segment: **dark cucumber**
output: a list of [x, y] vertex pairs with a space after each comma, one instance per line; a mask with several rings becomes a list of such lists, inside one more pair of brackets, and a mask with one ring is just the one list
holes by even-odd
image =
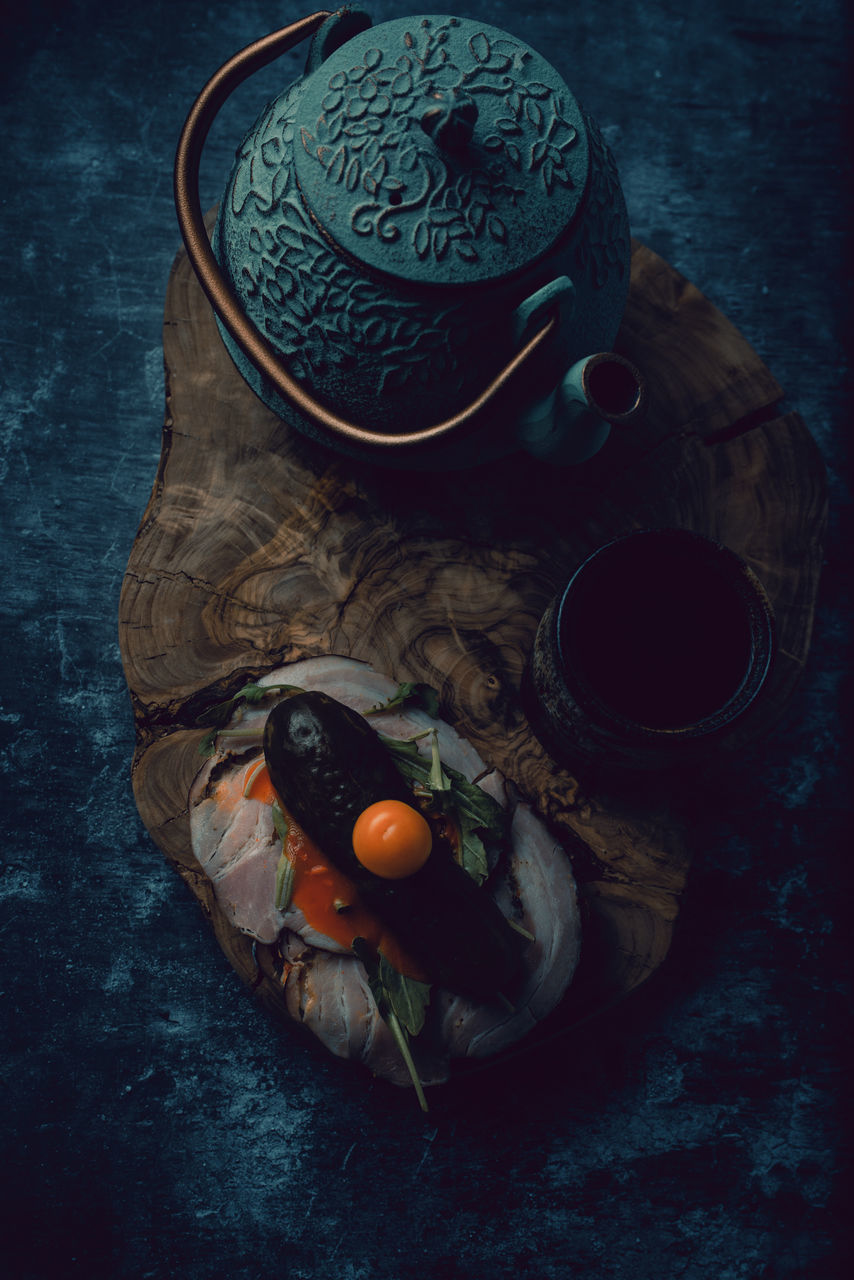
[[435, 983], [480, 1002], [509, 991], [519, 971], [523, 942], [488, 894], [459, 866], [447, 841], [434, 835], [433, 849], [422, 869], [402, 880], [381, 879], [361, 865], [352, 849], [352, 830], [359, 813], [378, 800], [395, 799], [412, 804], [413, 796], [373, 728], [357, 713], [324, 693], [311, 691], [293, 695], [272, 709], [264, 730], [264, 752], [272, 784], [284, 806], [333, 863], [354, 881], [364, 904], [390, 930]]

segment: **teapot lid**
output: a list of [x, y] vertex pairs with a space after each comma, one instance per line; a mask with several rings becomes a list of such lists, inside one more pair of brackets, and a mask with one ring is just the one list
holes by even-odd
[[554, 68], [526, 44], [490, 25], [453, 17], [400, 18], [362, 32], [337, 48], [304, 83], [295, 137], [295, 169], [301, 193], [313, 217], [342, 250], [370, 268], [420, 283], [455, 284], [497, 280], [527, 265], [546, 252], [574, 218], [584, 192], [589, 161], [587, 132], [580, 107]]

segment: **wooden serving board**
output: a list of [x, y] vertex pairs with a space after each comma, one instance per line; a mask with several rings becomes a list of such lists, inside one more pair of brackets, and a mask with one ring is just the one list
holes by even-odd
[[584, 907], [583, 960], [559, 1015], [567, 1026], [624, 996], [656, 970], [667, 954], [691, 857], [680, 818], [663, 782], [608, 793], [559, 767], [533, 738], [519, 702], [520, 680], [540, 615], [582, 556], [609, 538], [643, 525], [680, 525], [714, 536], [746, 558], [768, 590], [777, 616], [779, 652], [770, 683], [736, 744], [743, 746], [779, 718], [807, 658], [827, 511], [824, 468], [813, 440], [798, 415], [778, 411], [783, 391], [739, 332], [695, 287], [646, 247], [634, 244], [629, 302], [616, 348], [643, 370], [650, 390], [645, 424], [613, 436], [599, 456], [579, 468], [553, 468], [519, 455], [467, 472], [419, 474], [383, 470], [339, 458], [296, 435], [262, 405], [237, 373], [220, 339], [213, 316], [183, 252], [176, 259], [166, 290], [164, 337], [167, 405], [159, 467], [128, 565], [120, 606], [120, 643], [137, 729], [132, 785], [144, 824], [200, 902], [234, 968], [271, 1009], [285, 1011], [270, 955], [239, 934], [224, 919], [190, 850], [187, 796], [201, 763], [195, 719], [203, 709], [280, 664], [332, 652], [367, 661], [392, 678], [426, 681], [440, 691], [443, 713], [542, 813], [572, 855]]

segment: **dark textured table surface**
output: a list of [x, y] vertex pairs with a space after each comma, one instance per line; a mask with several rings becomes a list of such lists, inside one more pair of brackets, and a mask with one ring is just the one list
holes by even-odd
[[[844, 0], [616, 0], [602, 5], [470, 2], [465, 11], [522, 35], [547, 55], [603, 126], [621, 169], [634, 234], [695, 282], [746, 333], [811, 429], [827, 462], [832, 511], [811, 662], [780, 731], [754, 755], [695, 836], [696, 857], [671, 958], [646, 987], [598, 1023], [437, 1097], [426, 1120], [403, 1096], [275, 1027], [239, 985], [187, 891], [140, 826], [128, 782], [134, 732], [116, 642], [119, 584], [158, 462], [163, 405], [161, 319], [165, 283], [178, 242], [170, 185], [174, 144], [195, 91], [231, 52], [301, 12], [265, 1], [31, 3], [0, 28], [0, 447], [3, 563], [0, 775], [2, 779], [3, 1213], [0, 1272], [17, 1280], [75, 1276], [403, 1280], [417, 1276], [730, 1280], [829, 1280], [842, 1275], [848, 1070], [850, 833], [850, 390], [845, 305], [851, 289], [847, 152], [842, 115], [851, 48]], [[262, 102], [298, 72], [297, 53], [241, 90], [214, 129], [203, 168], [204, 205], [215, 203], [236, 143]], [[376, 21], [400, 12], [384, 0], [371, 7]]]

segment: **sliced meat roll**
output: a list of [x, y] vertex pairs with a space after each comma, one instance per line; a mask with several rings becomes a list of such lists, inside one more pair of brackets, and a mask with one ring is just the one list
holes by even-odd
[[[265, 943], [278, 943], [285, 967], [284, 994], [289, 1015], [312, 1031], [335, 1056], [360, 1061], [376, 1075], [400, 1085], [411, 1082], [392, 1034], [377, 1009], [363, 965], [348, 947], [314, 928], [296, 905], [277, 910], [275, 896], [282, 842], [275, 829], [271, 804], [244, 794], [254, 763], [262, 759], [262, 734], [267, 715], [279, 696], [274, 691], [257, 706], [240, 705], [217, 741], [217, 752], [200, 770], [189, 795], [193, 854], [212, 882], [216, 897], [235, 929]], [[477, 752], [448, 723], [403, 706], [370, 715], [369, 722], [380, 733], [405, 741], [426, 729], [436, 729], [442, 764], [474, 781], [509, 813], [510, 849], [491, 869], [482, 891], [492, 894], [505, 917], [532, 938], [524, 950], [524, 973], [512, 1009], [497, 1001], [481, 1005], [439, 988], [433, 988], [424, 1029], [410, 1044], [422, 1084], [437, 1084], [448, 1077], [450, 1059], [487, 1056], [514, 1044], [556, 1007], [571, 981], [579, 958], [581, 929], [576, 890], [568, 855], [528, 806], [511, 797], [502, 774], [487, 770]], [[301, 661], [270, 673], [259, 682], [263, 686], [287, 685], [324, 692], [363, 715], [392, 698], [398, 686], [364, 663], [333, 656]], [[430, 741], [419, 740], [419, 752], [429, 759]]]

